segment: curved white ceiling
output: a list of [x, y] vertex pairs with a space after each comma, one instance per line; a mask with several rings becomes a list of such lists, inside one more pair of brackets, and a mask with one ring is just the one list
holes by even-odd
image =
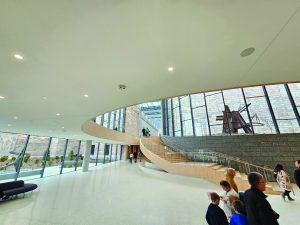
[[[133, 0], [129, 1], [75, 1], [29, 0], [25, 1], [5, 0], [0, 3], [0, 96], [7, 97], [0, 100], [0, 127], [2, 131], [81, 139], [92, 138], [81, 131], [81, 125], [92, 117], [125, 106], [182, 94], [233, 87], [278, 82], [299, 81], [300, 20], [299, 1], [289, 0], [279, 0], [263, 1], [259, 0], [233, 1], [216, 0], [152, 1]], [[241, 58], [239, 53], [247, 47], [253, 47], [257, 50], [249, 57]], [[21, 52], [26, 59], [21, 63], [12, 59], [13, 52]], [[118, 88], [118, 84], [125, 84], [128, 88], [122, 92]], [[171, 73], [166, 70], [170, 65], [175, 69]], [[82, 96], [88, 94], [88, 99]]]

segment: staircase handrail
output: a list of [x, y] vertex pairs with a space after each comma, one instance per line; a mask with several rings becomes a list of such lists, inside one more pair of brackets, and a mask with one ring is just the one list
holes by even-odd
[[[241, 160], [240, 158], [228, 155], [220, 152], [203, 150], [199, 152], [199, 155], [202, 156], [201, 160], [203, 161], [212, 162], [212, 161], [217, 163], [226, 165], [226, 163], [228, 167], [232, 167], [241, 172], [243, 172], [247, 174], [250, 172], [254, 172], [254, 171], [262, 173], [267, 181], [274, 181], [273, 176], [274, 170], [266, 166], [259, 165], [249, 162], [245, 160]], [[176, 153], [181, 156], [186, 157], [182, 152], [182, 151], [175, 150], [169, 146], [165, 144], [154, 142], [144, 137], [143, 142], [144, 144], [149, 146], [151, 148], [147, 148], [150, 150], [159, 154], [163, 155], [163, 158], [172, 160], [172, 157], [169, 157], [168, 153]], [[204, 159], [204, 157], [215, 157], [218, 159], [216, 160], [208, 159]], [[152, 145], [151, 147], [148, 145]], [[152, 147], [157, 147], [155, 148]]]

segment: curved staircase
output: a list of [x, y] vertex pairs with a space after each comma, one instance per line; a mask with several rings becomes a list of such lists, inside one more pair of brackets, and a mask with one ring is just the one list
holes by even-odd
[[[193, 162], [180, 153], [174, 151], [164, 144], [160, 138], [161, 137], [150, 137], [146, 138], [140, 138], [140, 146], [141, 150], [146, 157], [155, 164], [163, 170], [167, 171], [168, 173], [199, 178], [205, 179], [219, 185], [219, 182], [225, 178], [225, 174], [228, 167], [214, 162], [209, 163], [205, 162]], [[240, 191], [244, 191], [250, 187], [247, 180], [247, 175], [243, 173], [236, 171], [235, 181]], [[273, 186], [267, 185], [265, 193], [270, 194], [280, 194]]]

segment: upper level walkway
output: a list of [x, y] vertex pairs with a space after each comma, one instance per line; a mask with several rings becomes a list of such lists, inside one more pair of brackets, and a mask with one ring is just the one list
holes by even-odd
[[[92, 168], [88, 173], [79, 172], [50, 177], [30, 181], [38, 184], [39, 188], [30, 196], [20, 199], [0, 203], [0, 217], [1, 225], [23, 224], [28, 225], [93, 225], [97, 224], [114, 225], [205, 225], [205, 214], [209, 202], [206, 192], [211, 191], [222, 192], [219, 186], [200, 179], [178, 176], [141, 167], [139, 163], [130, 165], [127, 161], [122, 161]], [[269, 196], [268, 199], [274, 209], [281, 215], [279, 221], [280, 225], [293, 225], [298, 218], [298, 210], [300, 206], [300, 191], [296, 188], [296, 202], [284, 202], [280, 196]]]

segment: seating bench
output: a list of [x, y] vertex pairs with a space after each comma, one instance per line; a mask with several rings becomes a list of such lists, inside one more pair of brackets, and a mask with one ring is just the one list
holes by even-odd
[[18, 180], [20, 181], [14, 181], [10, 182], [0, 183], [0, 197], [2, 200], [7, 199], [12, 196], [17, 195], [23, 193], [25, 197], [25, 192], [33, 191], [33, 190], [37, 188], [37, 185], [35, 184], [25, 184], [23, 180]]

